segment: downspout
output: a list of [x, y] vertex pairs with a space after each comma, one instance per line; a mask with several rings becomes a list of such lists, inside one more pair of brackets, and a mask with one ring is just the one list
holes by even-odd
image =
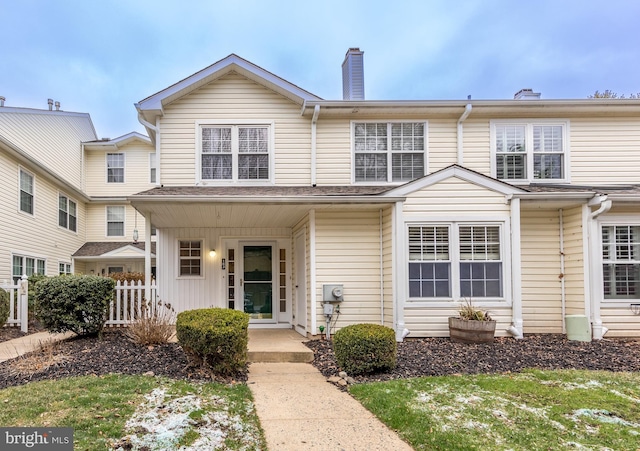
[[466, 105], [463, 113], [457, 122], [457, 164], [461, 166], [464, 164], [463, 147], [463, 127], [462, 122], [466, 120], [472, 110], [472, 106], [470, 103]]
[[311, 183], [314, 188], [317, 182], [316, 178], [317, 168], [316, 156], [317, 152], [317, 121], [319, 116], [320, 110], [320, 105], [315, 105], [311, 123]]
[[566, 310], [566, 299], [565, 276], [565, 263], [564, 240], [563, 210], [564, 209], [559, 209], [559, 231], [560, 247], [559, 251], [560, 253], [560, 259], [561, 271], [560, 275], [561, 289], [561, 307], [562, 329], [562, 334], [566, 334], [566, 326], [565, 322]]
[[507, 332], [517, 339], [523, 339], [522, 295], [522, 276], [521, 241], [521, 219], [520, 198], [511, 197], [510, 201], [511, 205], [511, 228], [510, 232], [511, 242], [512, 302], [512, 324], [507, 328]]
[[383, 253], [384, 249], [383, 236], [383, 212], [381, 208], [379, 211], [379, 225], [380, 247], [379, 251], [380, 259], [380, 304], [381, 312], [380, 310], [381, 318], [381, 325], [384, 325], [384, 262]]
[[[595, 256], [595, 240], [598, 235], [597, 230], [597, 225], [596, 218], [609, 211], [612, 206], [612, 201], [607, 199], [607, 195], [601, 195], [593, 198], [587, 205], [590, 206], [601, 204], [597, 210], [590, 213], [589, 217], [590, 221], [590, 225], [589, 229], [590, 235], [588, 239], [591, 243], [589, 261], [592, 269]], [[601, 306], [600, 299], [594, 296], [595, 288], [592, 286], [590, 290], [591, 315], [592, 329], [592, 338], [600, 341], [609, 329], [602, 324], [601, 311]]]

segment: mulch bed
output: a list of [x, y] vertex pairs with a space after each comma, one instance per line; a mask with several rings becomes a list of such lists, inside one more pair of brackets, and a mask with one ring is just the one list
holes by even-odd
[[[378, 381], [423, 376], [436, 376], [454, 374], [497, 373], [516, 372], [526, 368], [553, 369], [578, 369], [640, 372], [640, 341], [609, 339], [591, 342], [568, 341], [563, 335], [530, 335], [521, 340], [510, 338], [496, 338], [493, 343], [476, 345], [455, 343], [446, 338], [409, 339], [402, 343], [398, 343], [398, 365], [394, 370], [382, 373], [354, 377], [357, 382]], [[39, 368], [26, 372], [16, 371], [17, 362], [31, 357], [23, 356], [0, 364], [0, 389], [34, 381], [84, 375], [102, 375], [111, 373], [134, 374], [152, 374], [178, 379], [201, 380], [212, 380], [210, 375], [189, 366], [185, 354], [177, 343], [149, 346], [137, 345], [126, 338], [119, 330], [105, 332], [101, 340], [95, 337], [79, 337], [56, 344], [49, 352], [57, 355], [50, 366], [38, 364]], [[339, 370], [330, 342], [316, 339], [305, 344], [314, 351], [315, 359], [313, 365], [327, 377], [337, 375]], [[248, 372], [244, 371], [229, 378], [215, 379], [225, 383], [246, 382]], [[46, 360], [46, 356], [35, 355], [30, 358]]]
[[[101, 375], [116, 373], [134, 375], [151, 374], [177, 379], [202, 380], [212, 381], [211, 375], [189, 366], [186, 356], [181, 347], [176, 343], [148, 346], [137, 345], [128, 339], [119, 330], [104, 332], [102, 340], [95, 337], [77, 337], [53, 345], [53, 352], [62, 358], [48, 367], [27, 373], [16, 372], [17, 360], [29, 358], [29, 354], [0, 364], [0, 389], [36, 381], [74, 376]], [[228, 378], [216, 378], [217, 381], [227, 383], [244, 382], [247, 378], [247, 372], [245, 371]], [[41, 361], [47, 358], [35, 354], [31, 358]]]
[[[447, 338], [408, 339], [398, 345], [398, 353], [397, 366], [394, 370], [378, 374], [355, 376], [356, 382], [380, 381], [423, 376], [437, 376], [457, 374], [501, 373], [516, 372], [529, 368], [553, 370], [564, 369], [602, 370], [616, 372], [640, 372], [640, 341], [611, 339], [589, 342], [568, 341], [563, 335], [550, 335], [530, 335], [521, 340], [510, 338], [497, 338], [491, 344], [473, 344], [455, 343]], [[330, 341], [318, 340], [305, 343], [314, 351], [315, 357], [313, 364], [325, 377], [336, 376], [339, 370]]]

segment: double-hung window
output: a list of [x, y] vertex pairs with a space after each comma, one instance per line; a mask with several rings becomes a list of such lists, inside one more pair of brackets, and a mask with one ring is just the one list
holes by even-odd
[[107, 237], [123, 237], [125, 234], [125, 206], [106, 206], [107, 232]]
[[107, 153], [106, 157], [107, 169], [107, 183], [124, 183], [125, 159], [125, 153]]
[[30, 276], [34, 274], [45, 274], [45, 260], [37, 258], [18, 255], [12, 255], [12, 277], [14, 284], [17, 284], [23, 275]]
[[492, 126], [492, 145], [494, 153], [495, 175], [497, 179], [519, 182], [549, 181], [554, 182], [567, 180], [568, 150], [567, 141], [568, 126], [567, 122], [554, 121], [550, 122], [519, 122], [493, 121]]
[[438, 298], [445, 300], [468, 298], [503, 299], [504, 289], [503, 262], [502, 251], [502, 225], [495, 225], [457, 223], [408, 226], [408, 257], [409, 299], [431, 299]]
[[267, 125], [202, 125], [201, 132], [200, 176], [203, 181], [268, 181], [272, 178], [271, 170], [272, 150], [271, 126]]
[[63, 275], [72, 274], [72, 266], [70, 263], [60, 262], [59, 265], [59, 275]]
[[20, 191], [19, 205], [20, 211], [33, 215], [34, 211], [34, 176], [31, 174], [23, 170], [20, 170], [19, 175], [19, 193]]
[[604, 298], [613, 300], [640, 299], [640, 225], [603, 225], [601, 230], [602, 238], [603, 282]]
[[354, 157], [354, 182], [405, 182], [421, 177], [425, 175], [426, 132], [426, 122], [393, 122], [389, 123], [363, 122], [354, 122], [352, 133]]
[[67, 229], [71, 231], [77, 231], [77, 204], [66, 196], [59, 194], [59, 226]]
[[179, 276], [202, 276], [202, 241], [196, 240], [179, 240]]

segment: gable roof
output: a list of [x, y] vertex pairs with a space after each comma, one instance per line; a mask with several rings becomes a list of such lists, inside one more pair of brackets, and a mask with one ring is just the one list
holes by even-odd
[[[144, 258], [145, 242], [87, 242], [74, 253], [72, 257], [81, 259], [89, 257], [106, 257], [110, 256], [115, 257], [124, 257], [118, 254], [124, 251], [130, 250], [134, 250], [140, 253], [139, 258]], [[156, 248], [156, 242], [151, 242], [151, 249], [152, 257], [155, 256]]]
[[145, 120], [151, 123], [155, 123], [154, 117], [161, 114], [164, 106], [231, 72], [235, 72], [288, 98], [301, 105], [306, 101], [323, 99], [232, 53], [226, 57], [194, 74], [136, 103], [135, 107]]
[[86, 149], [97, 150], [100, 148], [114, 149], [119, 149], [133, 142], [138, 141], [148, 145], [152, 145], [152, 142], [150, 138], [137, 132], [132, 132], [113, 139], [106, 139], [84, 142]]

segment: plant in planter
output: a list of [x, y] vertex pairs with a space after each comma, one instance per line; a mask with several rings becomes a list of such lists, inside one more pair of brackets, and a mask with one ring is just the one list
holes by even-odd
[[450, 339], [455, 342], [472, 343], [483, 343], [492, 342], [495, 334], [496, 321], [491, 318], [488, 311], [475, 307], [470, 299], [466, 299], [464, 304], [459, 308], [459, 317], [449, 317], [449, 323]]

